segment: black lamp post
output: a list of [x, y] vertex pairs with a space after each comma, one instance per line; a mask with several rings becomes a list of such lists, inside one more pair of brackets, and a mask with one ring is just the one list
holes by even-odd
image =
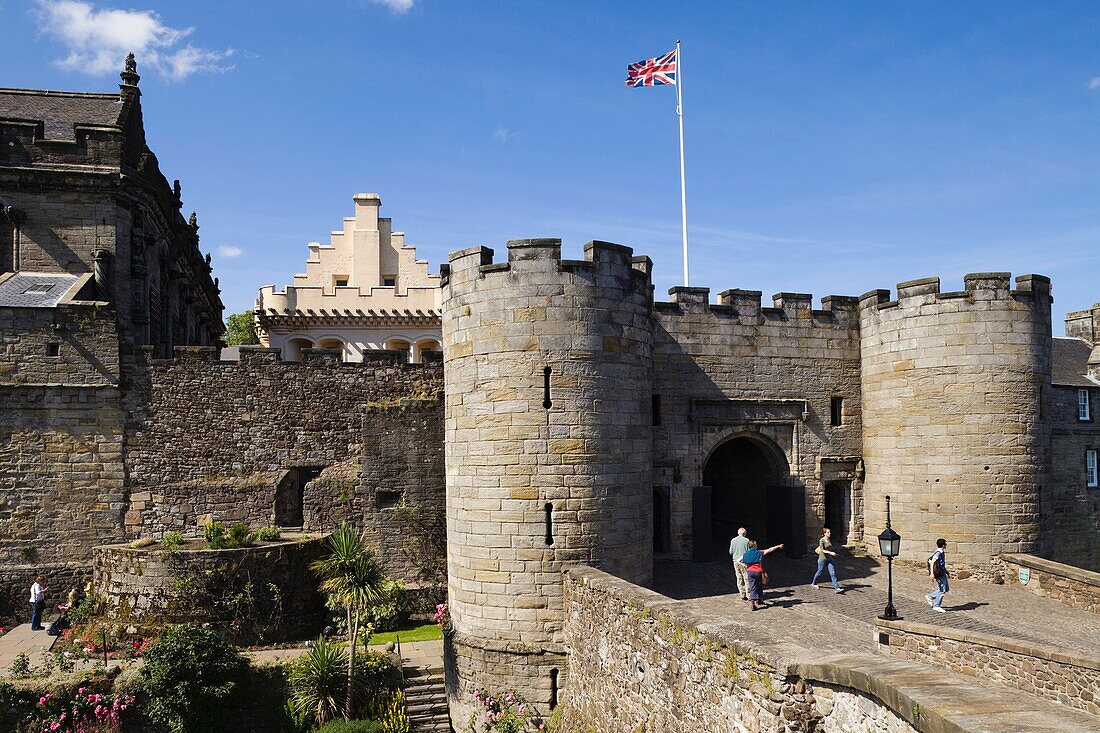
[[900, 545], [901, 537], [891, 528], [890, 513], [890, 497], [886, 495], [886, 528], [878, 537], [881, 554], [888, 560], [888, 602], [883, 614], [878, 618], [890, 621], [899, 620], [893, 601], [892, 586], [892, 560], [900, 554]]

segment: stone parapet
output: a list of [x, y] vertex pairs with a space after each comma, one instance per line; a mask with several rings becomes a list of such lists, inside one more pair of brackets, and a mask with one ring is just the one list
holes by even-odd
[[581, 567], [566, 571], [566, 645], [577, 652], [569, 655], [568, 684], [562, 694], [565, 720], [579, 721], [606, 733], [632, 733], [643, 728], [647, 731], [748, 731], [752, 733], [800, 733], [813, 730], [858, 733], [998, 733], [1009, 730], [1034, 730], [1038, 719], [1043, 730], [1071, 733], [1091, 729], [1096, 717], [1012, 691], [977, 685], [964, 676], [905, 661], [866, 654], [809, 654], [783, 642], [781, 628], [755, 628], [700, 613], [685, 604], [591, 568]]
[[[1100, 716], [1100, 700], [1096, 699], [1100, 686], [1100, 661], [1065, 650], [977, 632], [905, 621], [876, 620], [875, 631], [878, 651], [888, 657], [919, 662], [978, 678], [985, 682], [1012, 688]], [[1041, 622], [1037, 619], [1021, 619], [1021, 623]]]
[[1017, 584], [1028, 592], [1054, 599], [1070, 606], [1095, 613], [1100, 613], [1100, 573], [1030, 555], [1005, 553], [999, 557], [1004, 566], [1004, 579], [1007, 584]]

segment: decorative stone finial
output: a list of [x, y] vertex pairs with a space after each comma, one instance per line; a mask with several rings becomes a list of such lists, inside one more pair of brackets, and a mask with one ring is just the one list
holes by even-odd
[[173, 182], [173, 193], [178, 204], [182, 201], [181, 186], [179, 179], [175, 179]]
[[125, 85], [132, 86], [137, 86], [140, 78], [136, 71], [136, 61], [134, 53], [130, 52], [125, 59], [125, 69], [120, 73], [120, 77]]
[[210, 268], [211, 264], [211, 255], [212, 254], [208, 253], [205, 256], [205, 262], [207, 266], [208, 270]]
[[197, 232], [199, 228], [197, 217], [197, 213], [194, 211], [192, 211], [187, 222], [193, 231]]

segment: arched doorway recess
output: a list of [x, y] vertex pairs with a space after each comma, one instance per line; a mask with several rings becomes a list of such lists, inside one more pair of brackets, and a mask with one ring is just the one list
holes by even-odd
[[750, 538], [757, 540], [761, 547], [784, 543], [789, 554], [801, 554], [796, 529], [803, 522], [801, 501], [794, 501], [795, 489], [791, 486], [789, 467], [785, 457], [779, 448], [762, 436], [741, 435], [724, 442], [712, 451], [704, 466], [703, 484], [710, 488], [710, 511], [711, 559], [721, 561], [728, 550], [728, 543], [739, 527], [746, 527]]

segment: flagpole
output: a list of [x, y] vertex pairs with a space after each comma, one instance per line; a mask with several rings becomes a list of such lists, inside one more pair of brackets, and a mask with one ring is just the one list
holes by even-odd
[[684, 137], [682, 99], [682, 65], [680, 40], [676, 40], [676, 64], [677, 112], [679, 124], [679, 140], [680, 162], [682, 224], [683, 256], [684, 285], [689, 287], [688, 235], [687, 230], [686, 201], [686, 188], [684, 154]]

